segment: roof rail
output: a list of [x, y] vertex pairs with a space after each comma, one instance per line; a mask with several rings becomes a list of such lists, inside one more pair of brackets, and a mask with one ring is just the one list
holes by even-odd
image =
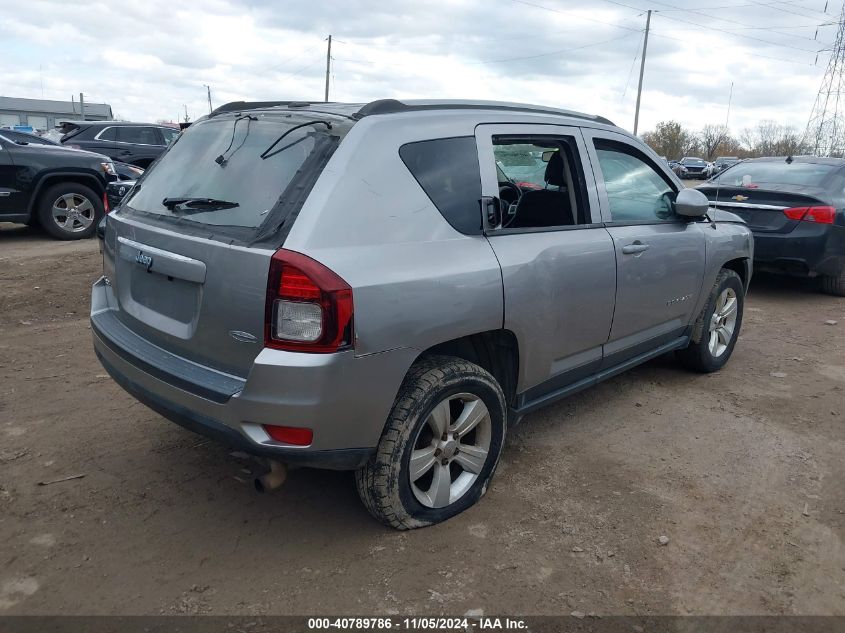
[[212, 111], [209, 115], [211, 117], [228, 112], [244, 110], [261, 109], [281, 106], [296, 107], [304, 107], [310, 105], [310, 102], [302, 101], [259, 101], [255, 102], [235, 101], [220, 106]]
[[453, 101], [405, 103], [395, 99], [381, 99], [369, 103], [360, 108], [352, 117], [358, 119], [374, 115], [431, 110], [472, 109], [525, 112], [551, 114], [583, 119], [613, 126], [616, 125], [604, 117], [566, 110], [534, 105], [483, 101], [474, 102], [470, 101]]

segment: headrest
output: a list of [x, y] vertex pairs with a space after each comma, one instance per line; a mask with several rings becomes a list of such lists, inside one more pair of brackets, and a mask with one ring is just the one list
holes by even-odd
[[547, 184], [554, 186], [562, 187], [566, 186], [566, 181], [564, 175], [564, 165], [563, 158], [561, 155], [561, 149], [552, 154], [546, 166], [544, 178]]

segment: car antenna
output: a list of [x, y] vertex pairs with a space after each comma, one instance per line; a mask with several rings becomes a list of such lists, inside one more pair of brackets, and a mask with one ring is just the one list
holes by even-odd
[[[717, 228], [715, 220], [716, 214], [718, 211], [719, 196], [721, 183], [721, 179], [719, 174], [717, 174], [716, 200], [713, 208], [712, 217], [708, 216], [710, 220], [710, 227], [715, 230]], [[729, 122], [732, 100], [734, 82], [731, 82], [726, 116], [725, 127], [726, 133], [729, 128]]]

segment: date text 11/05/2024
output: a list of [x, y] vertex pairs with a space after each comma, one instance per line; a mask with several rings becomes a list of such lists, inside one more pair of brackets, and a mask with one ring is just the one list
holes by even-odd
[[410, 617], [402, 618], [380, 617], [368, 618], [364, 617], [346, 618], [308, 618], [308, 630], [328, 630], [332, 629], [376, 631], [401, 630], [430, 630], [437, 631], [454, 630], [465, 631], [472, 627], [481, 630], [523, 630], [528, 628], [524, 620], [517, 618], [506, 618], [477, 616], [452, 618], [444, 617]]

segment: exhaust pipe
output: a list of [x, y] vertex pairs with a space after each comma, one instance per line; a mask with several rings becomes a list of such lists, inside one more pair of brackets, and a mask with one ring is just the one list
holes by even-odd
[[287, 478], [287, 466], [281, 462], [270, 460], [270, 471], [254, 479], [254, 485], [257, 492], [265, 492], [273, 490], [281, 486]]

